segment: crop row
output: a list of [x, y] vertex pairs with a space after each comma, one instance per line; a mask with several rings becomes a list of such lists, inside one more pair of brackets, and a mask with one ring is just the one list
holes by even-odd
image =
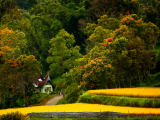
[[119, 89], [119, 88], [117, 89], [104, 89], [96, 90], [92, 90], [86, 91], [90, 94], [101, 95], [116, 96], [123, 96], [132, 97], [147, 98], [160, 98], [160, 88], [123, 88]]

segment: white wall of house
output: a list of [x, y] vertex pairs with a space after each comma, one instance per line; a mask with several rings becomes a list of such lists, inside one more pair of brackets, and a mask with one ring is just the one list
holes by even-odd
[[[48, 91], [50, 89], [49, 93], [50, 92], [54, 91], [53, 90], [53, 89], [52, 85], [44, 85], [42, 89], [41, 87], [41, 92], [43, 93], [48, 93]], [[47, 91], [47, 92], [46, 92], [46, 91]]]

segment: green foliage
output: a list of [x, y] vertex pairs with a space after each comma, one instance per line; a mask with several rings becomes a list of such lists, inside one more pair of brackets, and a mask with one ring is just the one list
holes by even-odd
[[0, 14], [0, 18], [2, 18], [4, 14], [9, 13], [9, 11], [15, 7], [15, 5], [13, 1], [14, 0], [1, 0], [0, 3], [0, 7], [1, 13]]
[[30, 120], [29, 116], [24, 115], [18, 112], [14, 112], [16, 113], [13, 112], [12, 113], [8, 113], [4, 115], [0, 116], [0, 120]]
[[0, 73], [2, 77], [1, 78], [0, 82], [1, 82], [0, 86], [1, 86], [2, 99], [4, 102], [4, 108], [9, 107], [18, 107], [29, 106], [27, 105], [31, 103], [28, 103], [28, 97], [30, 98], [33, 94], [35, 92], [35, 88], [33, 85], [33, 80], [35, 77], [40, 71], [40, 63], [36, 60], [34, 56], [30, 55], [31, 56], [22, 55], [19, 57], [14, 61], [10, 60], [6, 61], [5, 62], [2, 66], [0, 70], [1, 71]]
[[2, 28], [0, 31], [0, 38], [1, 36], [0, 47], [1, 51], [0, 52], [1, 53], [0, 56], [1, 56], [3, 61], [9, 60], [10, 59], [14, 60], [22, 54], [24, 53], [26, 45], [25, 34], [23, 32], [19, 31], [18, 30], [14, 31], [10, 29], [7, 28], [9, 27], [4, 27], [6, 28]]
[[67, 104], [67, 102], [64, 98], [60, 100], [59, 100], [57, 104], [55, 105], [66, 104]]
[[80, 89], [78, 87], [76, 83], [72, 83], [71, 85], [67, 86], [67, 89], [65, 89], [65, 94], [66, 94], [65, 98], [68, 104], [69, 103], [75, 103], [78, 99], [78, 98], [82, 93], [83, 91]]
[[121, 22], [117, 19], [113, 18], [110, 18], [106, 15], [104, 15], [100, 17], [101, 18], [97, 20], [98, 22], [98, 26], [101, 26], [105, 29], [113, 30], [118, 29]]
[[159, 108], [160, 104], [160, 99], [158, 99], [152, 98], [154, 99], [148, 98], [141, 98], [127, 97], [113, 96], [97, 95], [90, 95], [89, 93], [85, 93], [83, 94], [78, 98], [78, 102], [86, 103], [97, 104], [111, 105], [118, 106], [123, 106], [138, 107], [153, 108]]
[[87, 45], [86, 49], [88, 53], [94, 46], [99, 46], [99, 43], [103, 43], [105, 39], [109, 38], [111, 35], [111, 33], [112, 31], [108, 29], [103, 29], [103, 27], [99, 26], [97, 26], [94, 31], [93, 34], [91, 34], [87, 40]]
[[[54, 78], [63, 74], [63, 81], [57, 83], [57, 90], [61, 89], [63, 85], [67, 87], [74, 83], [78, 84], [80, 89], [88, 90], [89, 89], [108, 88], [119, 87], [137, 86], [140, 85], [144, 86], [149, 84], [150, 82], [154, 83], [159, 78], [149, 74], [159, 72], [159, 54], [152, 49], [159, 49], [159, 40], [160, 12], [159, 8], [160, 4], [159, 0], [79, 0], [17, 0], [0, 0], [0, 6], [1, 29], [0, 34], [0, 76], [2, 76], [0, 83], [0, 88], [2, 92], [2, 98], [6, 98], [3, 93], [7, 92], [7, 96], [11, 93], [9, 89], [25, 88], [25, 96], [32, 96], [35, 89], [33, 89], [32, 80], [41, 69], [46, 72], [47, 72], [50, 67], [50, 75]], [[16, 103], [20, 106], [24, 106], [26, 98], [22, 99], [18, 99]], [[88, 53], [82, 57], [81, 53]], [[34, 55], [36, 59], [32, 57], [29, 55]], [[84, 33], [80, 30], [84, 29], [85, 27]], [[159, 81], [158, 83], [154, 86], [159, 86]], [[22, 9], [31, 9], [26, 11]], [[38, 61], [43, 65], [41, 67]], [[25, 83], [27, 87], [23, 87]]]
[[53, 79], [52, 80], [53, 83], [55, 84], [60, 81], [61, 81], [62, 77], [63, 76], [59, 76]]
[[19, 5], [21, 9], [27, 9], [27, 10], [31, 8], [32, 7], [34, 7], [32, 6], [38, 3], [37, 0], [22, 0], [24, 1], [18, 0], [13, 0], [16, 4], [18, 7]]
[[83, 70], [82, 72], [82, 67], [80, 66], [76, 66], [78, 67], [75, 67], [69, 71], [69, 73], [62, 74], [64, 75], [62, 77], [64, 78], [64, 82], [63, 85], [67, 87], [67, 86], [72, 84], [73, 83], [78, 83], [76, 84], [80, 83], [81, 79], [82, 81], [82, 76], [84, 72]]
[[56, 37], [51, 39], [50, 43], [51, 45], [51, 49], [50, 47], [49, 53], [51, 53], [51, 57], [50, 55], [47, 59], [47, 62], [50, 63], [50, 73], [53, 74], [55, 75], [53, 76], [57, 76], [62, 74], [66, 72], [70, 69], [74, 67], [74, 60], [76, 60], [76, 59], [81, 57], [81, 53], [80, 55], [79, 51], [80, 50], [79, 46], [77, 46], [73, 47], [72, 45], [74, 44], [75, 40], [74, 41], [74, 36], [69, 34], [69, 33], [64, 30], [60, 30], [58, 34], [57, 33]]
[[107, 0], [90, 0], [92, 1], [88, 1], [88, 7], [86, 11], [87, 11], [87, 17], [91, 18], [92, 21], [95, 22], [102, 16], [106, 14], [110, 17], [111, 17], [111, 18], [116, 16], [117, 17], [121, 14], [130, 14], [128, 13], [134, 14], [138, 14], [139, 12], [139, 5], [138, 1], [130, 0], [111, 0], [113, 1]]
[[110, 83], [114, 82], [114, 76], [111, 74], [113, 69], [111, 65], [109, 63], [104, 64], [103, 62], [104, 60], [100, 58], [96, 58], [94, 59], [89, 62], [84, 66], [82, 68], [83, 71], [85, 71], [82, 77], [82, 81], [80, 82], [84, 81], [85, 83], [85, 87], [87, 90], [90, 89], [100, 89], [110, 87], [109, 84], [112, 84]]
[[[31, 87], [32, 81], [35, 77], [40, 71], [40, 63], [36, 60], [34, 56], [30, 55], [31, 56], [22, 55], [15, 60], [16, 61], [9, 60], [4, 63], [1, 69], [1, 74], [3, 74], [1, 80], [3, 84], [3, 85], [7, 84], [7, 86], [3, 86], [4, 89], [15, 87], [17, 88], [15, 89], [23, 88], [24, 90], [24, 85], [27, 84], [28, 86], [26, 92], [31, 92], [29, 87]], [[22, 84], [18, 84], [18, 82], [20, 83]]]
[[94, 33], [94, 31], [97, 26], [96, 24], [87, 23], [86, 30], [85, 28], [84, 33], [88, 36], [89, 36]]
[[55, 92], [58, 94], [59, 94], [59, 90], [61, 90], [64, 86], [64, 81], [65, 83], [64, 79], [60, 79], [62, 80], [59, 80], [56, 84]]
[[32, 105], [40, 103], [47, 95], [43, 94], [36, 94], [32, 95], [29, 99], [29, 103]]

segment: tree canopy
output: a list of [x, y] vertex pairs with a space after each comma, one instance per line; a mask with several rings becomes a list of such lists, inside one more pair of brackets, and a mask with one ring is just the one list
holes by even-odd
[[[6, 94], [13, 92], [13, 89], [19, 89], [26, 83], [26, 94], [32, 93], [33, 88], [32, 79], [42, 70], [44, 75], [48, 71], [52, 78], [62, 75], [63, 81], [57, 85], [61, 84], [66, 87], [68, 103], [76, 99], [69, 98], [74, 94], [76, 97], [84, 90], [105, 88], [130, 87], [139, 86], [148, 82], [154, 81], [153, 74], [160, 74], [160, 42], [159, 38], [160, 16], [160, 0], [75, 0], [5, 0], [0, 0], [0, 7], [0, 70], [1, 78], [0, 84], [3, 88], [0, 92], [9, 92]], [[2, 99], [7, 99], [7, 96], [2, 96]], [[27, 99], [27, 95], [22, 97], [23, 98]], [[23, 84], [19, 85], [18, 86], [18, 82]], [[8, 85], [5, 87], [2, 85]], [[73, 92], [74, 90], [78, 92]]]

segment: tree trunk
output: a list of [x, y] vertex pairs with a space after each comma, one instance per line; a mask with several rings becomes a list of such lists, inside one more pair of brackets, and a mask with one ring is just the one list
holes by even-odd
[[0, 91], [0, 104], [2, 101], [1, 92], [1, 88]]
[[120, 80], [118, 80], [119, 86], [120, 89]]
[[141, 82], [140, 77], [140, 75], [138, 73], [139, 82]]
[[117, 88], [116, 79], [115, 81], [115, 88]]
[[[150, 64], [149, 66], [149, 77], [150, 75]], [[150, 51], [149, 53], [149, 60], [150, 58]]]
[[130, 89], [132, 87], [131, 82], [131, 73], [130, 76]]
[[146, 79], [148, 77], [146, 75], [143, 71], [143, 73]]
[[123, 79], [123, 84], [125, 89], [126, 87], [126, 85]]

